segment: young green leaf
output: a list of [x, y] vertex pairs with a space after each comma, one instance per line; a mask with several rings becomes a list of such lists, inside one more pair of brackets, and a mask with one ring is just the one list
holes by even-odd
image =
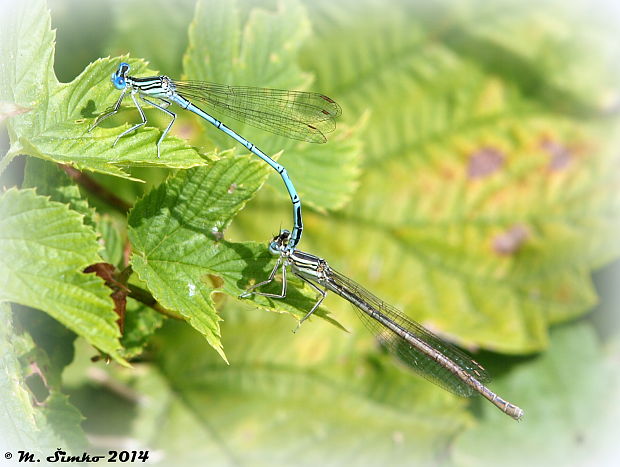
[[0, 289], [0, 301], [9, 301], [43, 310], [90, 343], [119, 361], [123, 362], [118, 353], [120, 346], [118, 329], [109, 290], [99, 278], [91, 274], [85, 274], [81, 271], [91, 264], [101, 261], [97, 253], [99, 248], [94, 231], [83, 224], [81, 215], [62, 204], [37, 195], [33, 190], [20, 190], [12, 189], [0, 195]]
[[[208, 167], [179, 172], [136, 204], [129, 217], [129, 236], [133, 249], [132, 266], [160, 304], [183, 315], [223, 357], [218, 317], [211, 294], [215, 291], [222, 291], [236, 298], [248, 287], [250, 278], [259, 281], [267, 277], [273, 264], [271, 255], [266, 252], [265, 246], [249, 243], [232, 243], [222, 240], [223, 233], [234, 216], [254, 194], [264, 181], [270, 169], [261, 161], [238, 156], [231, 156], [220, 160]], [[286, 301], [277, 301], [277, 306], [270, 300], [257, 297], [255, 301], [263, 308], [284, 310], [302, 316], [311, 308], [313, 301], [293, 289]]]
[[130, 177], [122, 168], [133, 166], [183, 168], [205, 165], [214, 157], [214, 153], [203, 156], [174, 136], [167, 136], [161, 146], [161, 158], [157, 158], [156, 143], [160, 136], [160, 130], [148, 128], [122, 138], [113, 146], [115, 140], [130, 124], [112, 128], [98, 128], [88, 131], [96, 116], [114, 103], [120, 95], [112, 88], [108, 78], [122, 60], [127, 60], [138, 75], [144, 72], [145, 66], [134, 60], [123, 58], [101, 59], [88, 66], [84, 72], [69, 84], [61, 84], [51, 96], [45, 112], [35, 112], [14, 118], [36, 117], [31, 127], [39, 131], [21, 131], [17, 142], [13, 142], [12, 152], [19, 151], [56, 162], [69, 164], [81, 170], [87, 169], [97, 172], [124, 177]]
[[17, 2], [11, 15], [3, 15], [3, 20], [9, 23], [2, 29], [0, 64], [4, 71], [1, 100], [30, 110], [10, 118], [8, 125], [11, 145], [6, 161], [18, 154], [25, 154], [97, 172], [123, 177], [130, 177], [123, 167], [150, 166], [185, 168], [207, 164], [214, 154], [202, 155], [178, 138], [169, 135], [162, 144], [162, 157], [158, 159], [155, 145], [160, 136], [160, 130], [147, 128], [123, 138], [113, 147], [114, 141], [129, 125], [113, 128], [97, 128], [88, 132], [96, 116], [115, 103], [120, 95], [109, 82], [109, 77], [121, 61], [129, 61], [132, 71], [139, 74], [147, 71], [144, 63], [124, 57], [99, 60], [92, 64], [71, 83], [64, 84], [57, 81], [52, 69], [54, 33], [50, 29], [49, 13], [43, 1], [38, 0], [31, 2]]
[[103, 260], [108, 263], [115, 265], [120, 269], [124, 269], [124, 250], [127, 244], [126, 233], [126, 227], [125, 223], [109, 216], [105, 215], [99, 217], [97, 225], [97, 232], [101, 235], [99, 242], [102, 247], [99, 253]]
[[221, 285], [217, 265], [230, 259], [231, 250], [221, 239], [222, 233], [232, 218], [264, 180], [267, 167], [259, 162], [231, 157], [219, 161], [211, 167], [180, 172], [138, 202], [129, 215], [129, 236], [133, 249], [132, 261], [133, 269], [146, 284], [157, 300], [165, 307], [177, 311], [187, 318], [190, 322], [224, 358], [220, 340], [219, 319], [210, 294]]

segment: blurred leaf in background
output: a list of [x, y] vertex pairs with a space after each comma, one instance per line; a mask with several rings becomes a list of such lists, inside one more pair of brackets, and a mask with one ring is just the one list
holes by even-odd
[[[74, 360], [48, 343], [74, 339], [60, 334], [42, 335], [36, 311], [17, 308], [2, 330], [2, 400], [22, 438], [9, 438], [8, 451], [41, 429], [40, 451], [58, 443], [77, 449], [86, 431], [93, 451], [140, 445], [161, 465], [286, 465], [486, 465], [608, 462], [614, 413], [618, 400], [618, 325], [605, 321], [605, 341], [595, 337], [595, 322], [583, 318], [599, 300], [590, 273], [618, 258], [618, 155], [619, 67], [614, 6], [588, 2], [443, 0], [437, 2], [245, 0], [164, 2], [114, 1], [85, 4], [68, 0], [52, 0], [50, 21], [59, 30], [55, 59], [45, 5], [39, 0], [21, 22], [3, 18], [2, 100], [31, 111], [19, 114], [10, 106], [11, 155], [26, 153], [41, 159], [26, 164], [26, 175], [20, 196], [73, 220], [70, 225], [91, 235], [88, 251], [121, 268], [128, 259], [126, 244], [131, 244], [135, 271], [129, 280], [193, 325], [164, 317], [162, 310], [129, 297], [121, 357], [132, 358], [133, 369], [91, 362], [92, 348], [77, 338]], [[342, 300], [329, 296], [322, 314], [293, 334], [294, 320], [259, 309], [301, 316], [312, 302], [313, 292], [291, 281], [287, 301], [255, 299], [255, 308], [234, 298], [249, 282], [263, 279], [271, 263], [263, 245], [238, 240], [264, 241], [290, 221], [290, 203], [277, 176], [197, 117], [181, 111], [164, 160], [157, 161], [152, 151], [163, 120], [149, 112], [149, 127], [109, 148], [120, 126], [78, 136], [75, 132], [118, 97], [108, 80], [119, 59], [98, 59], [109, 54], [130, 56], [137, 75], [167, 73], [174, 77], [264, 87], [311, 88], [333, 97], [343, 107], [343, 118], [329, 142], [322, 146], [286, 141], [243, 126], [234, 127], [286, 166], [305, 204], [303, 250], [325, 257], [330, 263], [435, 332], [471, 350], [484, 349], [476, 357], [497, 376], [492, 388], [527, 411], [518, 425], [481, 400], [461, 400], [408, 373], [379, 349]], [[92, 178], [134, 207], [130, 215], [77, 188], [48, 161], [71, 163], [98, 173]], [[28, 377], [47, 361], [54, 375], [42, 384], [55, 397], [39, 407]], [[31, 37], [20, 44], [23, 67], [19, 73], [6, 65], [26, 29]], [[132, 121], [136, 112], [123, 112], [111, 125]], [[43, 305], [8, 295], [5, 299], [46, 310]], [[231, 362], [227, 366], [200, 333]], [[99, 316], [112, 316], [111, 305]], [[25, 223], [18, 231], [31, 234]]]
[[[393, 9], [376, 2], [355, 6], [317, 2], [310, 10], [321, 33], [307, 46], [303, 64], [315, 71], [320, 88], [335, 89], [334, 96], [343, 106], [345, 116], [358, 115], [370, 107], [372, 116], [364, 133], [366, 155], [360, 191], [343, 211], [310, 228], [305, 249], [325, 254], [322, 246], [329, 243], [329, 253], [344, 260], [336, 266], [382, 296], [395, 297], [418, 321], [467, 345], [512, 353], [532, 352], [547, 347], [547, 326], [583, 314], [596, 302], [589, 275], [592, 268], [610, 261], [617, 255], [618, 198], [615, 154], [607, 139], [617, 120], [605, 117], [604, 109], [595, 106], [601, 96], [588, 96], [599, 116], [586, 121], [537, 100], [522, 87], [519, 75], [511, 75], [498, 64], [492, 72], [476, 58], [454, 50], [447, 38], [452, 31], [469, 26], [468, 16], [450, 2], [432, 11], [435, 23], [416, 13], [416, 4], [395, 3]], [[545, 3], [537, 8], [510, 2], [483, 17], [485, 24], [526, 23], [542, 16]], [[496, 50], [497, 42], [480, 40], [477, 54], [485, 56], [483, 47]], [[555, 45], [563, 54], [572, 43], [572, 36]], [[533, 38], [523, 35], [536, 48], [543, 32]], [[580, 97], [562, 104], [579, 108]], [[559, 36], [552, 27], [543, 37]], [[552, 3], [545, 15], [552, 15], [557, 3]]]
[[488, 422], [458, 436], [454, 446], [454, 460], [459, 465], [539, 465], [541, 461], [557, 465], [604, 465], [613, 460], [614, 454], [609, 451], [617, 437], [616, 423], [620, 412], [617, 405], [609, 402], [617, 400], [620, 375], [617, 370], [618, 349], [608, 352], [603, 352], [593, 330], [586, 324], [556, 327], [551, 334], [552, 343], [550, 350], [516, 371], [507, 378], [504, 384], [517, 390], [528, 402], [529, 413], [526, 428], [515, 425], [506, 427], [497, 415], [485, 408], [488, 413]]

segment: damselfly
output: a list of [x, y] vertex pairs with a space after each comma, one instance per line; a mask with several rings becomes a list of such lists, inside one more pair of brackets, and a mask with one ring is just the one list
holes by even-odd
[[[312, 308], [303, 318], [299, 324], [312, 315], [327, 295], [327, 289], [349, 301], [354, 307], [363, 321], [380, 342], [393, 354], [411, 368], [430, 381], [458, 395], [468, 397], [478, 392], [502, 411], [518, 421], [524, 414], [523, 410], [500, 397], [485, 386], [490, 379], [489, 374], [482, 366], [460, 350], [446, 342], [419, 324], [404, 315], [395, 308], [381, 300], [352, 280], [331, 268], [325, 260], [311, 254], [287, 248], [291, 233], [284, 229], [280, 234], [273, 238], [269, 246], [269, 252], [280, 256], [268, 279], [253, 286], [240, 296], [244, 297], [254, 294], [275, 298], [285, 298], [287, 289], [286, 271], [289, 265], [293, 274], [309, 284], [319, 294], [319, 298]], [[282, 290], [280, 294], [274, 294], [255, 291], [256, 289], [273, 281], [280, 267], [282, 274]]]
[[142, 121], [118, 135], [113, 145], [122, 137], [145, 125], [147, 120], [139, 101], [160, 110], [170, 116], [171, 120], [156, 144], [158, 157], [160, 157], [160, 145], [174, 124], [177, 115], [167, 108], [173, 102], [201, 117], [237, 141], [268, 164], [280, 174], [287, 189], [293, 204], [294, 227], [289, 246], [292, 250], [301, 238], [303, 227], [300, 199], [285, 168], [220, 121], [191, 102], [199, 102], [211, 110], [236, 120], [278, 135], [307, 142], [322, 143], [326, 141], [325, 134], [335, 130], [335, 120], [341, 113], [341, 107], [327, 96], [313, 92], [291, 91], [240, 86], [232, 86], [196, 81], [176, 81], [166, 76], [138, 77], [129, 76], [130, 66], [123, 62], [112, 75], [111, 80], [114, 86], [121, 94], [115, 105], [96, 119], [89, 131], [96, 127], [105, 119], [117, 113], [128, 92], [141, 117]]

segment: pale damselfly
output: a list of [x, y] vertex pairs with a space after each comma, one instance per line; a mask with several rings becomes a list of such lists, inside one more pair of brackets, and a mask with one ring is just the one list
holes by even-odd
[[122, 137], [147, 124], [146, 116], [136, 97], [143, 103], [160, 110], [170, 116], [171, 120], [157, 142], [157, 157], [160, 157], [160, 145], [174, 124], [177, 115], [166, 108], [173, 102], [201, 117], [237, 141], [268, 164], [280, 174], [292, 201], [294, 224], [289, 248], [293, 250], [301, 238], [303, 227], [300, 199], [285, 168], [237, 133], [190, 101], [199, 102], [211, 110], [251, 126], [293, 139], [323, 144], [326, 140], [325, 134], [335, 130], [335, 118], [341, 115], [341, 107], [328, 96], [313, 92], [292, 91], [241, 86], [231, 86], [199, 81], [177, 81], [166, 76], [138, 77], [129, 76], [130, 66], [123, 62], [112, 75], [111, 80], [114, 86], [121, 94], [115, 105], [99, 116], [89, 129], [89, 132], [107, 118], [117, 113], [128, 91], [142, 121], [119, 134], [112, 146]]
[[[289, 266], [292, 273], [310, 285], [319, 294], [319, 298], [310, 311], [303, 317], [298, 326], [315, 312], [330, 290], [351, 303], [364, 323], [381, 343], [394, 355], [408, 366], [430, 381], [457, 395], [467, 397], [479, 393], [506, 414], [517, 420], [523, 416], [523, 410], [500, 397], [485, 386], [490, 380], [488, 372], [478, 363], [462, 351], [443, 340], [390, 305], [386, 303], [352, 280], [331, 268], [325, 260], [314, 255], [297, 250], [287, 248], [291, 233], [284, 229], [270, 242], [269, 250], [273, 255], [278, 255], [278, 259], [267, 280], [256, 284], [240, 296], [245, 297], [255, 294], [273, 298], [286, 298], [287, 286], [286, 271]], [[256, 289], [273, 281], [280, 267], [282, 276], [282, 289], [280, 294], [257, 292]]]

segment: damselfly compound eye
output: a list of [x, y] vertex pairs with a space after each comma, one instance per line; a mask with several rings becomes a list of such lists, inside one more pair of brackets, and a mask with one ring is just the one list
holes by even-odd
[[125, 77], [114, 74], [112, 77], [112, 82], [116, 89], [121, 90], [123, 90], [126, 86], [126, 82]]

